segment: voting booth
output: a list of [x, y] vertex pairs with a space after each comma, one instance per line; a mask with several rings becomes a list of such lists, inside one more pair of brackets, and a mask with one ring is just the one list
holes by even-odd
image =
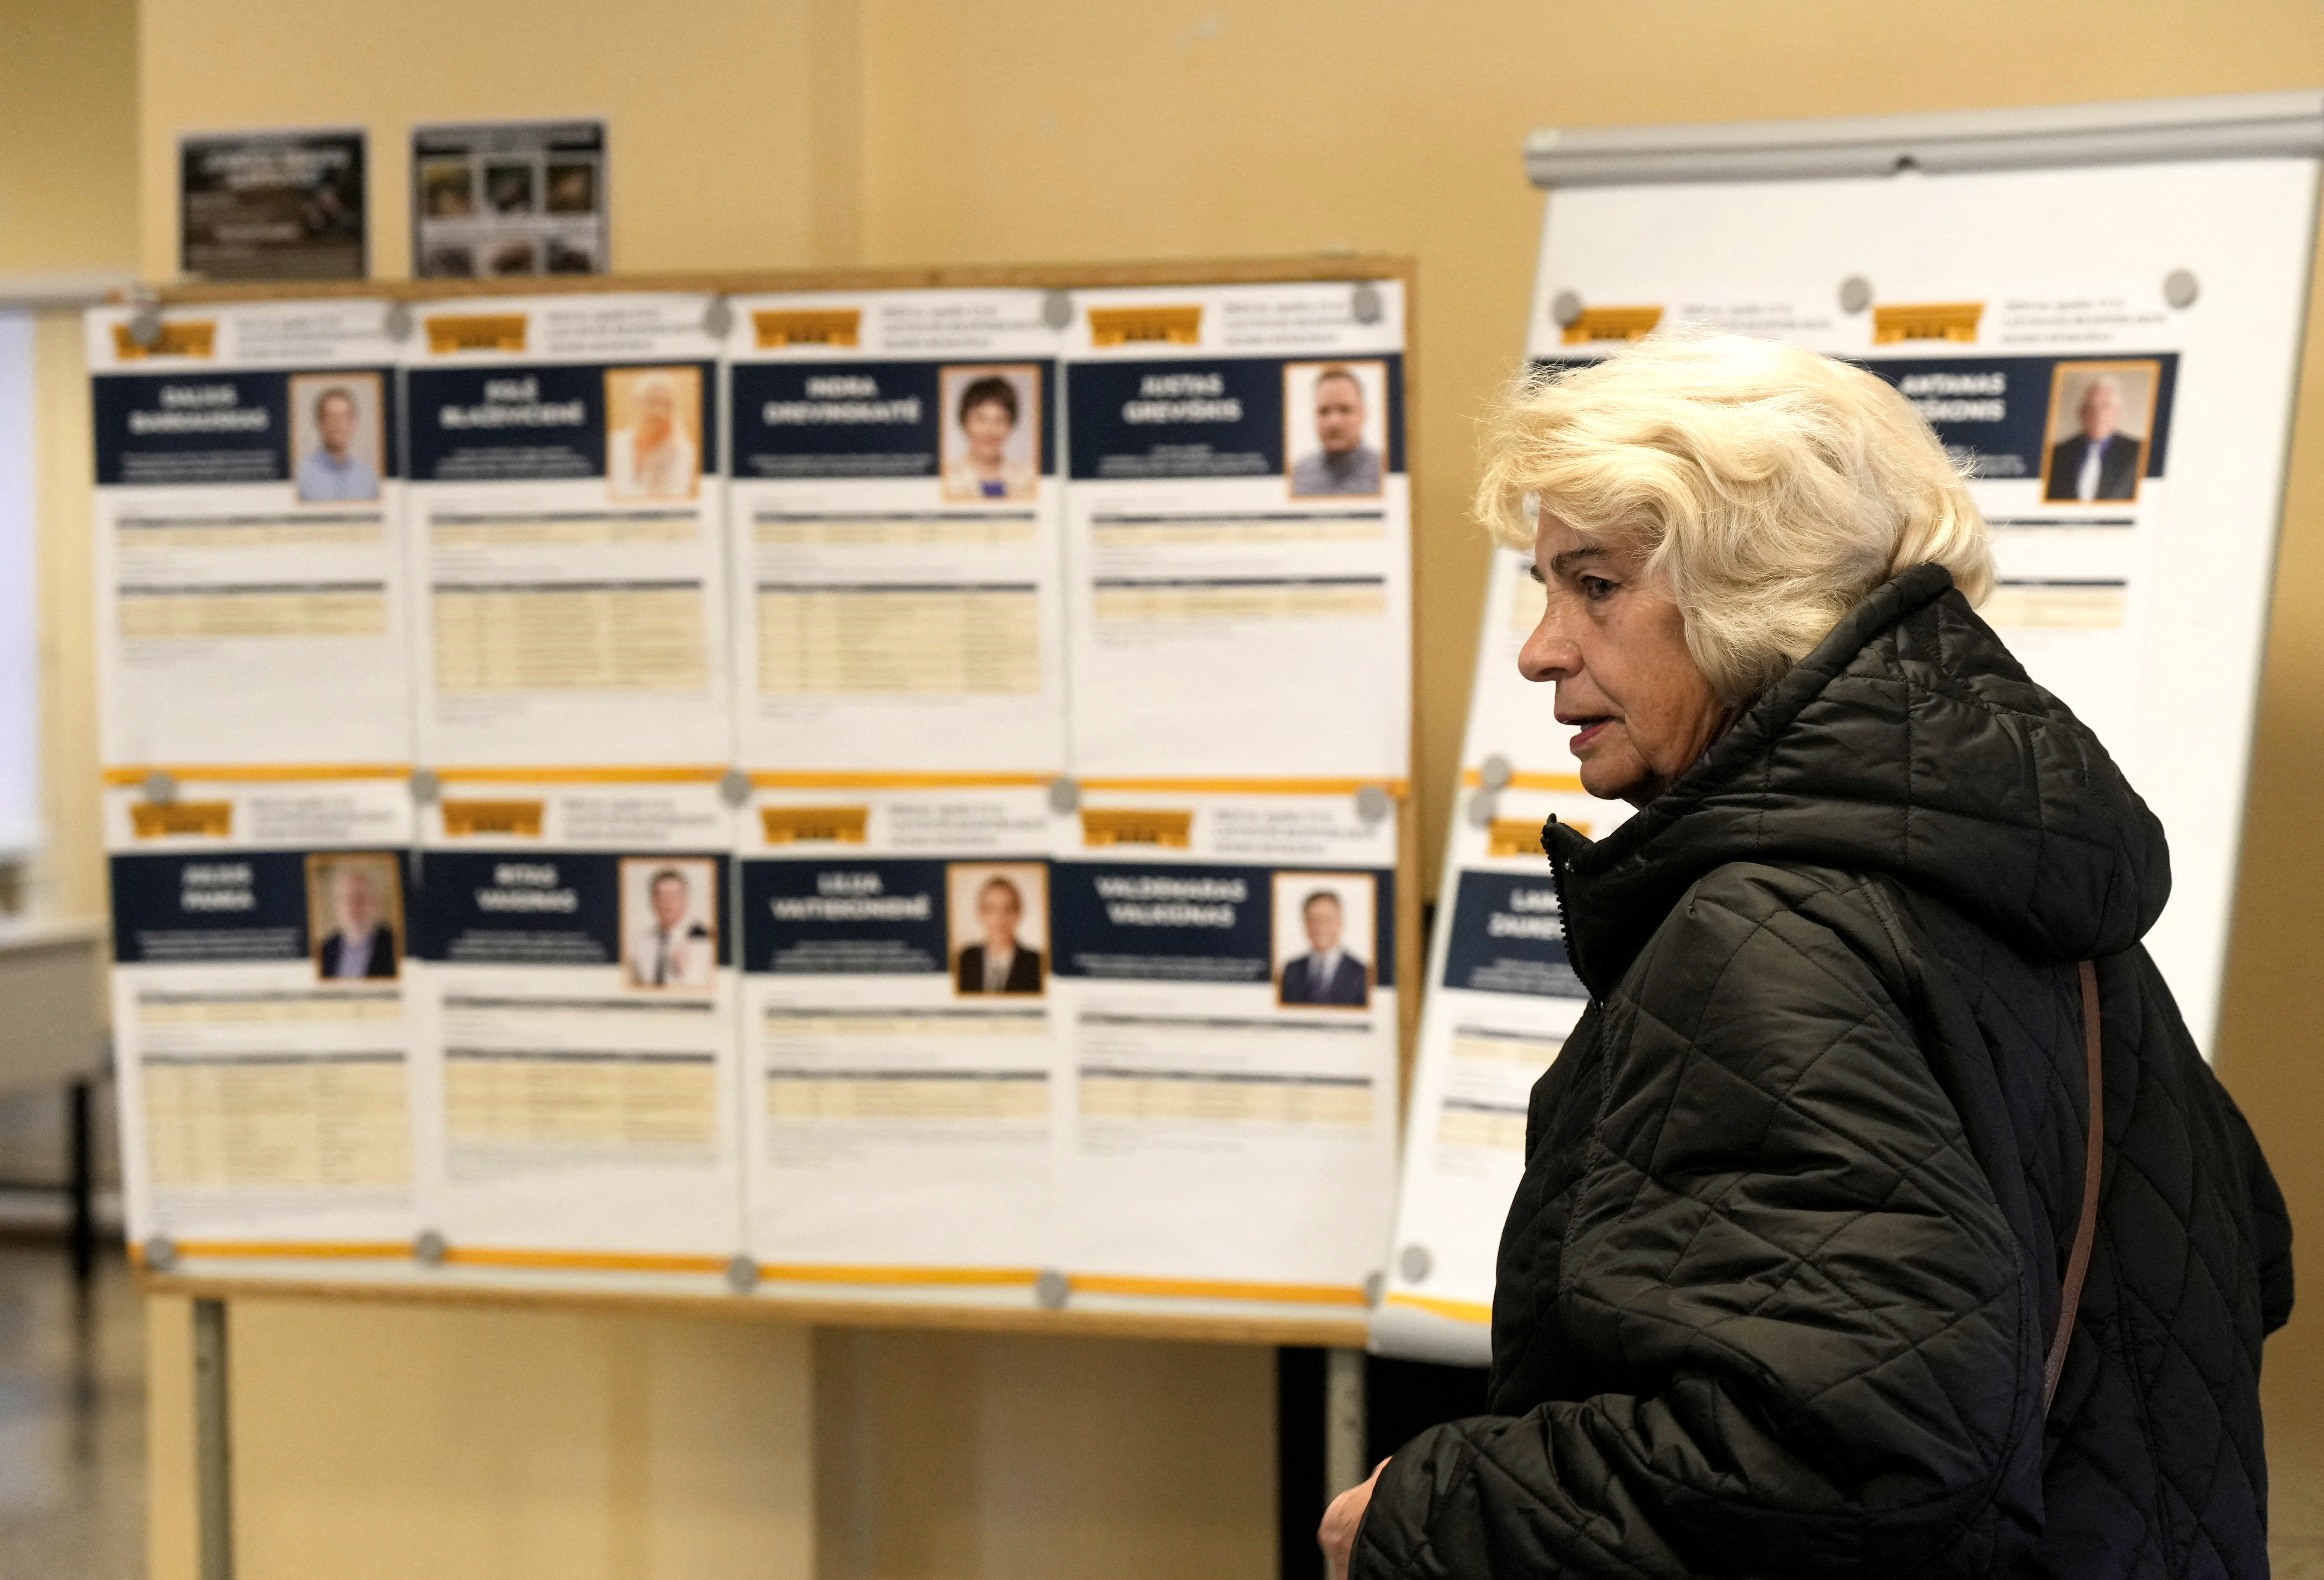
[[[2172, 899], [2147, 942], [2199, 1044], [2209, 1051], [2218, 1014], [2324, 144], [2324, 94], [2303, 93], [1749, 125], [1541, 131], [1526, 148], [1531, 177], [1550, 194], [1525, 346], [1536, 366], [1586, 364], [1663, 325], [1692, 324], [1785, 341], [1860, 364], [1898, 387], [1962, 465], [1992, 529], [1999, 580], [1980, 611], [2030, 671], [2091, 725], [2169, 832]], [[1387, 1289], [1371, 1323], [1377, 1349], [1416, 1358], [1485, 1363], [1499, 1234], [1523, 1167], [1527, 1095], [1587, 1003], [1567, 959], [1539, 833], [1549, 814], [1602, 837], [1629, 809], [1586, 797], [1545, 693], [1517, 674], [1516, 651], [1543, 609], [1526, 555], [1496, 550], [1481, 624], [1459, 803], [1449, 832]]]
[[150, 1289], [194, 1296], [204, 1552], [226, 1550], [225, 1302], [240, 1295], [678, 1309], [803, 1324], [939, 1326], [1360, 1346], [1387, 1239], [1419, 932], [1412, 816], [1407, 263], [1348, 257], [1265, 264], [293, 288], [183, 288], [89, 314], [115, 1022], [132, 1244]]

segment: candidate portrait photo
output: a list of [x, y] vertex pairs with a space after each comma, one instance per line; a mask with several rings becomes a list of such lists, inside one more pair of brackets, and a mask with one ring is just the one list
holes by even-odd
[[1359, 873], [1279, 873], [1274, 875], [1273, 971], [1277, 1003], [1286, 1008], [1363, 1009], [1370, 1006], [1373, 981], [1372, 940], [1375, 936], [1377, 885], [1373, 876]]
[[2135, 502], [2146, 466], [2161, 365], [2153, 360], [2060, 363], [2054, 371], [2041, 496], [2047, 502]]
[[318, 979], [327, 983], [359, 983], [398, 978], [403, 939], [401, 869], [396, 856], [384, 853], [319, 853], [307, 857], [306, 869], [309, 932]]

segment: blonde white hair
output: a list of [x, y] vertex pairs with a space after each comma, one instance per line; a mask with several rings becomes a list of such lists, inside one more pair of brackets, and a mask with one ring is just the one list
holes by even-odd
[[1485, 420], [1477, 514], [1503, 543], [1530, 552], [1541, 511], [1588, 540], [1617, 540], [1645, 550], [1645, 575], [1682, 610], [1690, 654], [1721, 698], [1738, 706], [1758, 695], [1812, 650], [1851, 607], [1883, 582], [1920, 563], [1941, 563], [1973, 605], [1991, 589], [1994, 569], [1987, 527], [1957, 465], [1912, 404], [1889, 384], [1860, 368], [1789, 346], [1686, 326], [1655, 333], [1606, 360], [1563, 372], [1521, 375]]

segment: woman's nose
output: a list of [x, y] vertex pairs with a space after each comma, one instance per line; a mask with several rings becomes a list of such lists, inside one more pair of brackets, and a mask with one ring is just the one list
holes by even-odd
[[1573, 644], [1558, 633], [1550, 619], [1546, 618], [1532, 632], [1519, 651], [1517, 667], [1526, 679], [1537, 682], [1554, 681], [1572, 675], [1579, 667], [1578, 652]]

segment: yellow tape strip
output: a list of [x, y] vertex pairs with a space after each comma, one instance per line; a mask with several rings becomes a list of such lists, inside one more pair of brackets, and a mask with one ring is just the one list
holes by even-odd
[[1384, 1296], [1384, 1303], [1426, 1311], [1435, 1315], [1471, 1324], [1489, 1325], [1492, 1312], [1489, 1304], [1462, 1301], [1392, 1291]]
[[862, 772], [752, 772], [750, 779], [754, 787], [768, 789], [909, 789], [988, 787], [1040, 787], [1050, 783], [1055, 775], [1027, 772], [946, 772], [899, 771]]
[[1408, 794], [1409, 781], [1404, 779], [1326, 778], [1237, 779], [1233, 778], [1087, 778], [1079, 781], [1084, 789], [1175, 793], [1351, 795], [1368, 786], [1376, 787], [1401, 799]]
[[492, 1267], [604, 1270], [692, 1272], [724, 1272], [730, 1261], [724, 1257], [679, 1254], [601, 1252], [455, 1247], [445, 1252], [446, 1263]]
[[[1513, 772], [1507, 782], [1510, 788], [1588, 793], [1577, 775], [1529, 772]], [[1471, 768], [1463, 771], [1462, 781], [1464, 788], [1481, 788], [1481, 776], [1479, 770]]]
[[[342, 1260], [409, 1258], [413, 1254], [411, 1242], [348, 1243], [248, 1241], [192, 1241], [177, 1243], [174, 1249], [180, 1257], [240, 1259], [284, 1258]], [[132, 1260], [142, 1265], [144, 1260], [143, 1247], [134, 1244], [129, 1248]]]
[[715, 766], [650, 767], [461, 767], [438, 770], [441, 782], [646, 783], [716, 781], [727, 770]]
[[155, 772], [165, 772], [180, 781], [284, 781], [352, 779], [396, 779], [408, 777], [412, 769], [407, 764], [273, 765], [153, 765], [108, 768], [102, 776], [107, 786], [140, 786]]
[[1290, 1284], [1076, 1274], [1070, 1277], [1070, 1287], [1076, 1292], [1305, 1304], [1362, 1306], [1367, 1302], [1361, 1288], [1305, 1284]]
[[758, 1270], [760, 1281], [877, 1285], [968, 1286], [1031, 1286], [1038, 1280], [1038, 1269], [940, 1268], [798, 1264], [761, 1265]]

